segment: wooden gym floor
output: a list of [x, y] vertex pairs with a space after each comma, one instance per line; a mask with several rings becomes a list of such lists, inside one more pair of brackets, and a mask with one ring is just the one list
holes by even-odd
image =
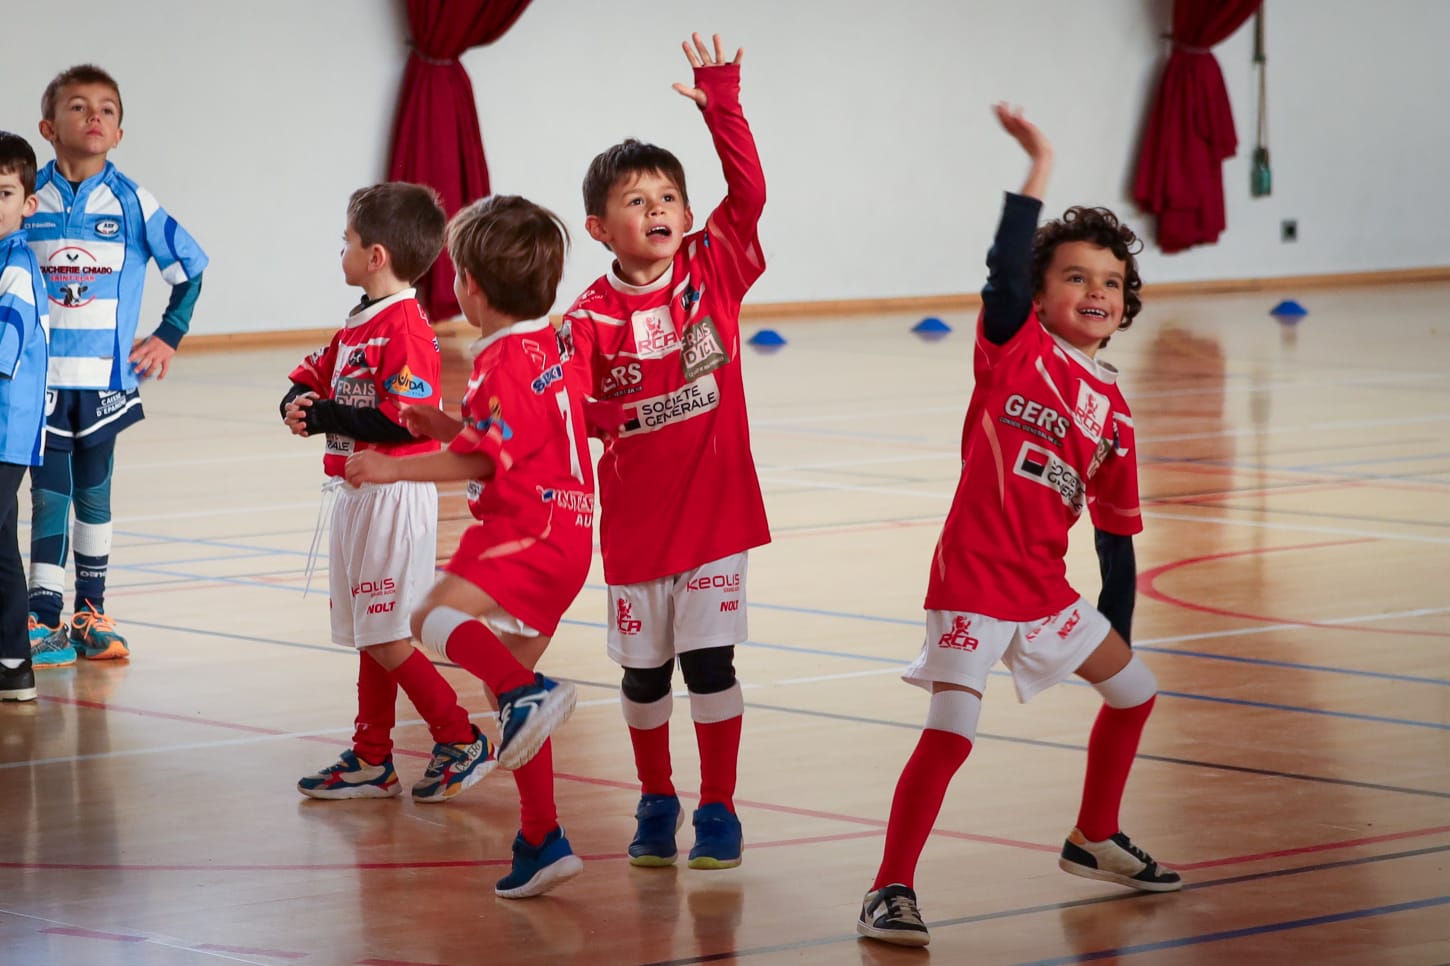
[[[146, 387], [147, 421], [122, 436], [109, 609], [133, 643], [134, 659], [41, 673], [39, 702], [0, 707], [0, 960], [7, 964], [924, 963], [1446, 963], [1450, 954], [1450, 331], [1447, 284], [1308, 292], [1309, 316], [1292, 328], [1269, 319], [1266, 293], [1155, 300], [1104, 356], [1122, 368], [1137, 422], [1147, 531], [1139, 540], [1140, 592], [1134, 637], [1164, 689], [1126, 796], [1124, 828], [1189, 881], [1181, 894], [1141, 895], [1061, 874], [1054, 856], [1074, 817], [1095, 694], [1073, 682], [1020, 707], [1004, 677], [989, 688], [978, 746], [953, 785], [916, 882], [933, 941], [925, 953], [857, 941], [853, 920], [878, 861], [893, 784], [921, 726], [927, 698], [895, 677], [918, 648], [927, 562], [956, 479], [960, 425], [970, 387], [971, 317], [948, 314], [954, 334], [932, 345], [914, 339], [907, 316], [782, 325], [786, 349], [745, 358], [756, 449], [776, 541], [751, 556], [751, 641], [737, 655], [748, 704], [737, 801], [748, 839], [744, 866], [729, 872], [631, 869], [624, 860], [636, 794], [614, 667], [605, 656], [599, 565], [542, 666], [579, 684], [582, 705], [555, 742], [561, 818], [587, 870], [552, 895], [520, 903], [494, 899], [517, 822], [514, 783], [498, 773], [449, 804], [305, 801], [292, 786], [344, 748], [353, 715], [353, 652], [330, 645], [323, 573], [304, 596], [304, 571], [318, 506], [319, 444], [287, 435], [275, 407], [301, 349], [182, 353], [167, 381]], [[405, 703], [396, 736], [405, 786], [420, 774], [431, 741]], [[687, 702], [677, 700], [672, 732], [681, 792], [698, 787]], [[1088, 526], [1075, 530], [1070, 576], [1091, 597], [1098, 585]], [[457, 487], [445, 492], [442, 550], [449, 550], [466, 514]], [[445, 671], [482, 723], [488, 710], [473, 680]], [[446, 346], [455, 401], [466, 357], [457, 338]]]

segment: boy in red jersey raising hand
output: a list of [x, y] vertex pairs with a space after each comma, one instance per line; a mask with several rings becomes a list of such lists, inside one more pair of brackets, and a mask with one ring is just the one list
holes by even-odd
[[[859, 934], [899, 945], [924, 946], [929, 940], [912, 886], [917, 862], [943, 801], [948, 784], [971, 750], [988, 673], [999, 658], [1006, 663], [1022, 702], [1075, 673], [1098, 689], [1105, 702], [1091, 733], [1081, 809], [1058, 865], [1071, 873], [1149, 891], [1177, 891], [1181, 879], [1131, 842], [1118, 825], [1119, 806], [1141, 733], [1156, 698], [1157, 680], [1129, 646], [1136, 569], [1131, 536], [1142, 530], [1131, 414], [1116, 383], [1117, 370], [1095, 357], [1114, 332], [1129, 326], [1140, 308], [1136, 236], [1107, 209], [1070, 208], [1061, 219], [1036, 227], [1053, 159], [1050, 142], [1020, 112], [997, 104], [996, 118], [1032, 159], [1022, 193], [1007, 195], [989, 262], [974, 358], [975, 384], [963, 428], [961, 477], [933, 559], [926, 601], [926, 634], [921, 654], [902, 677], [932, 693], [924, 731], [896, 786], [881, 868], [861, 907]], [[1065, 561], [1069, 529], [1086, 506], [1092, 516], [1104, 583], [1096, 608], [1067, 583]]]
[[740, 362], [739, 308], [743, 296], [765, 268], [756, 227], [766, 199], [760, 162], [739, 102], [740, 51], [728, 61], [717, 35], [711, 50], [697, 34], [683, 48], [694, 71], [694, 85], [673, 85], [699, 107], [722, 164], [728, 193], [697, 232], [679, 159], [662, 148], [626, 139], [593, 159], [583, 185], [587, 231], [615, 255], [610, 272], [588, 287], [568, 312], [562, 337], [574, 349], [569, 371], [582, 393], [621, 414], [619, 432], [607, 432], [599, 467], [602, 553], [609, 594], [609, 656], [624, 668], [621, 692], [642, 790], [629, 860], [638, 866], [667, 866], [677, 861], [675, 834], [684, 817], [672, 781], [668, 731], [673, 667], [677, 657], [688, 690], [701, 760], [701, 790], [689, 867], [715, 869], [739, 866], [744, 842], [733, 802], [744, 703], [733, 665], [734, 646], [746, 640], [746, 551], [769, 542], [769, 532], [750, 445]]
[[556, 215], [518, 196], [490, 196], [458, 212], [448, 226], [448, 252], [457, 270], [455, 293], [465, 316], [482, 334], [459, 421], [430, 406], [413, 406], [403, 414], [410, 431], [448, 443], [443, 451], [395, 459], [373, 451], [356, 454], [345, 467], [348, 482], [468, 481], [468, 503], [476, 521], [464, 534], [441, 579], [412, 617], [413, 634], [429, 649], [480, 678], [499, 701], [499, 764], [513, 770], [520, 797], [521, 829], [514, 840], [512, 871], [495, 885], [497, 896], [523, 899], [546, 891], [583, 870], [556, 818], [550, 734], [573, 712], [575, 688], [532, 671], [564, 614], [584, 584], [592, 556], [594, 488], [581, 407], [566, 388], [558, 341], [547, 317], [563, 268], [568, 234]]

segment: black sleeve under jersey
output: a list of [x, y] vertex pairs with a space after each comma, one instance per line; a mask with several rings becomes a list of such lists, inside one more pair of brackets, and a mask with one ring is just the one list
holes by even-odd
[[317, 399], [307, 408], [306, 427], [309, 435], [327, 432], [344, 435], [363, 442], [393, 444], [409, 442], [415, 438], [405, 428], [394, 422], [375, 407], [354, 407], [338, 405], [334, 400]]
[[1102, 585], [1097, 607], [1123, 639], [1131, 645], [1131, 628], [1136, 592], [1136, 563], [1132, 537], [1095, 529], [1095, 547], [1099, 560]]
[[1002, 213], [992, 247], [987, 255], [988, 279], [982, 290], [984, 335], [995, 345], [1004, 345], [1018, 332], [1030, 314], [1033, 296], [1031, 273], [1032, 243], [1042, 205], [1041, 200], [1008, 192], [1005, 196]]
[[293, 382], [291, 387], [282, 399], [279, 405], [279, 411], [285, 421], [287, 407], [298, 397], [314, 390], [310, 387], [301, 383]]

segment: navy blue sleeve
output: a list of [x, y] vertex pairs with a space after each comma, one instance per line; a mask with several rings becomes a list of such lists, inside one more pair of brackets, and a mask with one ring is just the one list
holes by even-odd
[[1132, 537], [1095, 529], [1095, 546], [1099, 560], [1102, 585], [1097, 607], [1123, 639], [1131, 645], [1131, 628], [1136, 589], [1136, 563]]
[[988, 279], [982, 290], [984, 335], [995, 345], [1004, 345], [1018, 332], [1030, 314], [1033, 296], [1031, 274], [1032, 243], [1042, 205], [1040, 200], [1009, 192], [1005, 196], [1002, 214], [993, 245], [987, 255]]

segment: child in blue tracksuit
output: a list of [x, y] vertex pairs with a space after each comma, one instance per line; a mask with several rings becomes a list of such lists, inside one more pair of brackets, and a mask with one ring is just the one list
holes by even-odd
[[29, 248], [22, 221], [36, 210], [35, 184], [37, 160], [28, 141], [10, 132], [0, 132], [0, 700], [34, 701], [36, 690], [26, 629], [26, 581], [18, 538], [18, 490], [27, 468], [40, 464], [44, 446], [47, 361], [47, 301], [38, 262]]
[[[74, 663], [78, 651], [89, 659], [126, 658], [130, 650], [103, 607], [111, 537], [110, 489], [116, 434], [143, 417], [137, 383], [150, 376], [164, 377], [180, 339], [187, 332], [208, 257], [149, 192], [119, 172], [106, 157], [122, 140], [122, 103], [118, 86], [110, 74], [93, 65], [78, 65], [52, 79], [42, 97], [41, 135], [54, 147], [55, 159], [37, 174], [37, 210], [24, 221], [29, 241], [44, 274], [51, 322], [49, 376], [51, 392], [44, 463], [32, 472], [32, 527], [29, 601], [32, 662], [37, 669]], [[147, 263], [153, 260], [174, 291], [156, 331], [134, 346]], [[74, 537], [76, 572], [74, 610], [68, 635], [61, 621], [67, 536]], [[72, 503], [75, 511], [74, 531], [67, 530]]]

